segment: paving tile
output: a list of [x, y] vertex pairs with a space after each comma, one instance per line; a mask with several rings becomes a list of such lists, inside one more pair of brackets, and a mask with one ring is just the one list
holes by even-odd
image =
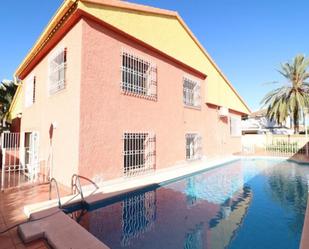
[[[26, 221], [27, 217], [23, 213], [23, 209], [25, 205], [32, 204], [39, 202], [46, 201], [48, 198], [48, 193], [49, 189], [47, 184], [43, 185], [39, 185], [31, 187], [26, 187], [18, 189], [9, 190], [4, 192], [0, 192], [0, 232], [10, 226]], [[0, 249], [49, 249], [47, 243], [43, 240], [24, 245], [20, 239], [17, 233], [17, 227], [2, 235], [0, 235]], [[62, 197], [70, 192], [62, 190]]]
[[21, 244], [22, 242], [18, 235], [17, 230], [17, 228], [15, 228], [9, 231], [9, 232], [12, 240], [15, 246], [16, 245]]
[[9, 233], [5, 233], [5, 234], [0, 235], [0, 248], [3, 249], [11, 248], [15, 248], [12, 240]]
[[40, 241], [36, 241], [26, 244], [24, 244], [25, 248], [28, 249], [35, 249], [44, 248], [48, 248], [45, 246], [45, 242], [42, 240], [38, 240]]

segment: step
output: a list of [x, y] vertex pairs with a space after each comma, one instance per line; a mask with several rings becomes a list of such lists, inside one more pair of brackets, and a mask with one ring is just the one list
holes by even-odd
[[52, 248], [57, 249], [69, 249], [67, 248], [76, 249], [110, 249], [94, 236], [86, 230], [75, 221], [68, 216], [61, 210], [56, 208], [51, 209], [33, 214], [30, 218], [29, 222], [23, 224], [18, 227], [18, 233], [20, 237], [24, 243], [28, 243], [40, 239], [45, 239]]

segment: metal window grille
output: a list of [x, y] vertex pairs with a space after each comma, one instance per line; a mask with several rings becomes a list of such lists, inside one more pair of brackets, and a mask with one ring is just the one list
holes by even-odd
[[157, 68], [155, 64], [141, 57], [125, 51], [122, 51], [121, 55], [122, 59], [121, 72], [121, 89], [123, 93], [136, 95], [144, 97], [155, 100], [157, 99]]
[[230, 132], [231, 136], [241, 136], [241, 118], [239, 117], [230, 117]]
[[191, 134], [186, 134], [186, 159], [188, 160], [192, 160], [201, 159], [202, 155], [202, 138], [199, 134], [195, 133], [189, 133]]
[[201, 89], [200, 88], [200, 84], [198, 81], [194, 81], [185, 77], [183, 79], [183, 103], [188, 106], [199, 107], [200, 107], [201, 103], [201, 98], [200, 93]]
[[124, 148], [123, 152], [124, 168], [124, 176], [131, 176], [146, 172], [155, 169], [155, 141], [156, 143], [155, 135], [151, 133], [124, 133], [123, 138]]
[[149, 191], [149, 192], [128, 198], [122, 202], [122, 246], [130, 246], [132, 239], [137, 239], [144, 233], [153, 230], [154, 224], [156, 217], [156, 191]]
[[51, 95], [56, 93], [60, 91], [65, 88], [65, 84], [66, 64], [67, 50], [62, 48], [63, 49], [56, 50], [49, 58], [49, 85], [48, 83], [49, 89], [48, 88], [50, 96]]
[[30, 107], [35, 101], [35, 85], [36, 77], [31, 75], [25, 83], [25, 107]]
[[36, 76], [34, 76], [33, 81], [33, 85], [32, 98], [32, 102], [35, 103], [36, 99]]
[[1, 137], [1, 148], [4, 149], [19, 148], [20, 144], [20, 133], [14, 133], [4, 132]]

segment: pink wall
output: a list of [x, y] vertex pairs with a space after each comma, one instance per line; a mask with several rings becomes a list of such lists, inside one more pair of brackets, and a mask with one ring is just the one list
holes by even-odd
[[[230, 136], [229, 124], [219, 119], [216, 108], [202, 103], [201, 110], [184, 107], [182, 100], [183, 96], [182, 78], [186, 75], [201, 82], [202, 94], [201, 99], [204, 99], [206, 89], [207, 79], [204, 81], [198, 76], [155, 53], [92, 21], [86, 19], [83, 23], [81, 92], [80, 97], [80, 131], [79, 170], [80, 174], [97, 179], [109, 179], [122, 176], [123, 168], [123, 158], [122, 153], [123, 145], [122, 136], [125, 131], [139, 132], [150, 131], [156, 133], [156, 168], [161, 169], [185, 161], [185, 133], [190, 132], [199, 132], [203, 138], [203, 154], [209, 157], [240, 152], [240, 137], [234, 138]], [[151, 60], [157, 64], [158, 101], [153, 101], [122, 94], [120, 90], [120, 69], [122, 48], [126, 49]]]
[[[39, 156], [40, 164], [51, 166], [52, 175], [59, 182], [65, 185], [69, 185], [72, 174], [77, 173], [78, 169], [79, 135], [79, 117], [80, 111], [79, 104], [81, 65], [81, 54], [82, 22], [80, 21], [68, 32], [65, 35], [56, 45], [33, 69], [25, 78], [24, 82], [33, 75], [36, 77], [36, 98], [35, 103], [31, 106], [26, 108], [23, 101], [21, 132], [39, 132]], [[50, 96], [48, 92], [48, 60], [49, 54], [60, 47], [67, 48], [66, 88]], [[52, 123], [56, 124], [56, 128], [53, 132], [52, 145], [51, 144], [49, 131]], [[21, 136], [21, 144], [23, 144], [23, 136]]]

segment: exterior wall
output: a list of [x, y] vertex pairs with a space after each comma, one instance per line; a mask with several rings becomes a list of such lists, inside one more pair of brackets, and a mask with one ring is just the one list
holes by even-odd
[[[61, 184], [69, 185], [71, 175], [77, 172], [78, 164], [79, 132], [79, 105], [80, 89], [81, 55], [82, 23], [78, 22], [62, 39], [50, 53], [59, 47], [63, 47], [67, 48], [66, 88], [53, 95], [49, 96], [48, 89], [48, 55], [43, 58], [40, 62], [24, 80], [25, 83], [32, 74], [36, 77], [36, 102], [30, 107], [25, 109], [24, 98], [24, 90], [22, 96], [23, 104], [21, 128], [21, 132], [25, 132], [38, 131], [40, 137], [39, 160], [43, 163], [52, 163], [52, 176], [56, 178]], [[50, 139], [51, 123], [55, 124], [55, 128], [52, 133], [52, 139]]]
[[[204, 91], [204, 98], [205, 102], [211, 103], [216, 105], [223, 106], [245, 113], [251, 112], [246, 105], [221, 72], [214, 63], [211, 58], [186, 26], [186, 25], [176, 13], [166, 14], [161, 10], [154, 11], [159, 13], [150, 13], [148, 7], [139, 6], [134, 10], [119, 6], [126, 4], [118, 1], [118, 7], [97, 4], [86, 2], [79, 2], [79, 8], [131, 35], [135, 37], [194, 68], [206, 73], [208, 77], [207, 91]], [[96, 0], [95, 2], [100, 3], [105, 1]]]
[[19, 85], [16, 91], [10, 107], [8, 115], [8, 120], [11, 121], [19, 116], [17, 115], [20, 114], [22, 111], [23, 106], [24, 102], [23, 104], [22, 92], [22, 87], [20, 86]]
[[[240, 138], [232, 138], [229, 134], [229, 121], [219, 119], [216, 107], [204, 104], [207, 80], [204, 81], [197, 76], [160, 56], [138, 45], [90, 20], [86, 20], [83, 25], [82, 77], [81, 81], [80, 126], [79, 174], [96, 179], [110, 179], [122, 176], [123, 168], [123, 158], [122, 154], [123, 146], [122, 136], [125, 131], [139, 132], [148, 131], [156, 133], [156, 169], [165, 168], [185, 161], [185, 133], [198, 132], [203, 136], [203, 155], [208, 156], [216, 156], [241, 151]], [[120, 72], [122, 48], [154, 61], [157, 65], [157, 87], [158, 101], [153, 101], [122, 94], [120, 88]], [[194, 79], [198, 79], [201, 83], [202, 106], [200, 110], [184, 107], [183, 102], [183, 77], [188, 75]], [[239, 115], [235, 112], [230, 115]]]
[[21, 122], [21, 118], [15, 117], [15, 118], [11, 120], [10, 132], [16, 133], [20, 132]]

